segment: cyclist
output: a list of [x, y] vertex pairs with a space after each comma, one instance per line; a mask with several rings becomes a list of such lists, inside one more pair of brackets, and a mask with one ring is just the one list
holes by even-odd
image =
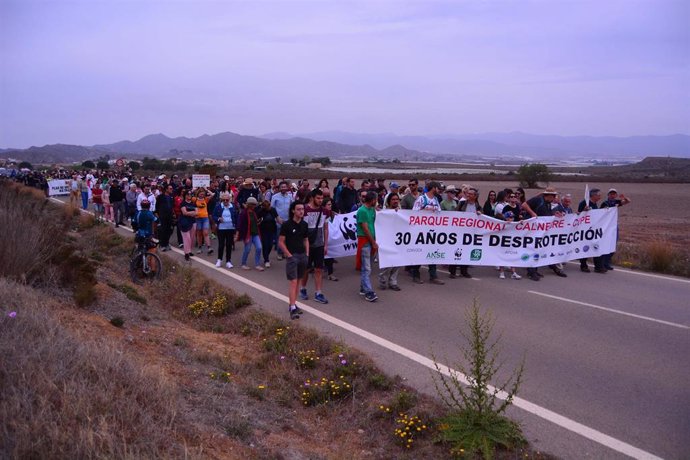
[[141, 210], [137, 212], [134, 219], [137, 227], [136, 236], [138, 241], [150, 240], [153, 234], [153, 223], [159, 220], [150, 209], [151, 205], [150, 201], [146, 199], [141, 201]]

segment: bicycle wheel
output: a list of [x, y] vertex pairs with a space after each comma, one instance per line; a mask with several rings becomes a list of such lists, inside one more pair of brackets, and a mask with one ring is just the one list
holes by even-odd
[[130, 272], [133, 282], [137, 282], [145, 280], [156, 280], [160, 278], [162, 271], [162, 263], [160, 259], [156, 254], [150, 253], [140, 253], [130, 262]]

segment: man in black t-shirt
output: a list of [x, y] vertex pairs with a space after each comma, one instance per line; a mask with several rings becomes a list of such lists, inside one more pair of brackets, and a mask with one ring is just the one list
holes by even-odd
[[299, 315], [304, 312], [296, 305], [296, 302], [300, 280], [305, 276], [307, 265], [307, 255], [309, 252], [308, 229], [307, 223], [303, 221], [304, 213], [304, 204], [295, 200], [290, 206], [289, 213], [289, 219], [283, 223], [281, 227], [278, 245], [287, 260], [286, 267], [286, 273], [289, 284], [289, 311], [291, 319], [299, 319]]
[[[547, 187], [542, 193], [522, 203], [522, 210], [524, 211], [532, 217], [543, 216], [550, 216], [555, 215], [559, 217], [563, 217], [563, 213], [558, 211], [553, 212], [552, 204], [557, 194], [556, 190], [552, 187]], [[534, 281], [539, 281], [543, 275], [538, 272], [538, 267], [527, 268], [528, 277]], [[549, 266], [558, 277], [568, 277], [557, 265], [554, 264]]]

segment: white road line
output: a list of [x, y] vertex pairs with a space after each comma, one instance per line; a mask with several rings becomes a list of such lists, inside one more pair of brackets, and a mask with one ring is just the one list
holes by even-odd
[[683, 329], [690, 329], [690, 326], [677, 323], [670, 322], [649, 317], [635, 314], [619, 310], [596, 305], [566, 298], [530, 290], [529, 293], [562, 301], [576, 304], [588, 307], [605, 311], [648, 321], [650, 321], [666, 325]]
[[[515, 406], [557, 425], [618, 452], [622, 453], [636, 459], [653, 460], [661, 460], [661, 458], [552, 411], [523, 399], [515, 397], [513, 401]], [[323, 312], [301, 302], [297, 302], [301, 309], [323, 320], [350, 332], [422, 365], [432, 370], [436, 370], [433, 360], [365, 330]], [[286, 303], [286, 314], [287, 310], [288, 297], [255, 282], [224, 269], [219, 270], [211, 262], [198, 258], [191, 259], [224, 275], [234, 279]], [[462, 382], [468, 385], [469, 381], [465, 375], [447, 366], [439, 365], [441, 371], [445, 376], [455, 375]], [[500, 392], [496, 395], [503, 400], [507, 397], [506, 392]], [[183, 254], [178, 248], [171, 248], [172, 251]], [[496, 388], [489, 386], [487, 390], [493, 392]], [[130, 231], [128, 227], [120, 227]], [[54, 200], [64, 204], [61, 200]]]
[[[615, 270], [616, 273], [622, 273], [635, 275], [664, 280], [677, 282], [690, 284], [690, 279], [687, 279], [679, 277], [674, 277], [661, 275], [639, 271], [635, 271], [633, 270], [616, 267]], [[574, 264], [579, 266], [579, 261], [570, 261], [569, 264]]]

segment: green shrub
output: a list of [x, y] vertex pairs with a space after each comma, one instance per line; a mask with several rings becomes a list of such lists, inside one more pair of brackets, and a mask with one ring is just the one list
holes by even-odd
[[[472, 307], [466, 312], [467, 330], [460, 330], [466, 344], [460, 347], [460, 353], [464, 362], [455, 365], [459, 372], [468, 377], [466, 378], [451, 370], [447, 376], [434, 357], [434, 363], [437, 372], [433, 377], [435, 388], [443, 403], [450, 409], [450, 413], [441, 420], [440, 439], [451, 444], [456, 455], [480, 453], [485, 459], [493, 458], [495, 447], [513, 448], [525, 442], [519, 426], [502, 415], [512, 402], [521, 384], [525, 361], [524, 356], [519, 366], [504, 383], [495, 387], [491, 387], [491, 381], [502, 367], [498, 360], [499, 350], [499, 339], [492, 340], [491, 336], [495, 321], [490, 312], [482, 314], [475, 298]], [[500, 403], [496, 398], [500, 392], [505, 392], [507, 398]]]

